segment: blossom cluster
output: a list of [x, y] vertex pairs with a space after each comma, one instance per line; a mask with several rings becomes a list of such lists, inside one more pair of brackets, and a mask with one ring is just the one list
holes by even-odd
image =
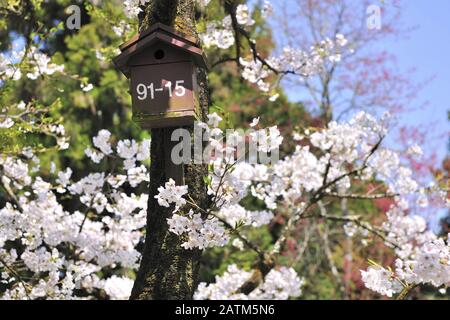
[[186, 203], [186, 200], [182, 197], [188, 193], [188, 186], [176, 186], [174, 179], [170, 179], [165, 185], [158, 188], [158, 193], [155, 197], [158, 201], [158, 205], [165, 207], [169, 207], [172, 203], [175, 204], [175, 208], [174, 212], [178, 211], [178, 209]]
[[406, 259], [397, 258], [395, 262], [395, 271], [389, 271], [380, 266], [370, 266], [367, 271], [361, 271], [363, 281], [366, 287], [381, 294], [389, 297], [405, 288], [410, 288], [416, 285], [423, 284], [428, 284], [438, 288], [440, 287], [447, 288], [450, 284], [450, 246], [447, 239], [447, 243], [442, 239], [435, 239], [427, 242], [420, 246], [415, 248], [413, 255]]
[[[214, 157], [210, 158], [211, 171], [209, 176], [208, 193], [215, 203], [214, 208], [206, 214], [212, 217], [202, 217], [200, 213], [194, 213], [191, 209], [187, 215], [174, 214], [187, 202], [184, 197], [188, 192], [188, 186], [176, 186], [175, 181], [171, 179], [158, 189], [158, 193], [155, 197], [160, 206], [167, 207], [174, 203], [173, 217], [168, 218], [169, 230], [178, 235], [187, 234], [187, 239], [182, 246], [187, 249], [197, 248], [202, 249], [215, 246], [222, 246], [228, 243], [230, 237], [225, 227], [237, 228], [244, 226], [258, 227], [269, 224], [274, 214], [269, 210], [257, 211], [249, 211], [238, 204], [249, 192], [253, 179], [266, 179], [267, 166], [256, 163], [252, 165], [245, 162], [239, 162], [235, 159], [231, 160], [230, 153], [234, 153], [236, 144], [226, 145], [220, 138], [223, 132], [219, 127], [222, 119], [216, 112], [208, 115], [208, 122], [196, 124], [206, 131], [209, 145], [212, 146]], [[276, 127], [272, 127], [267, 130], [261, 129], [250, 134], [252, 140], [261, 141], [259, 148], [266, 152], [278, 148], [282, 141], [280, 133]]]
[[391, 271], [384, 269], [386, 268], [373, 266], [369, 267], [367, 271], [361, 271], [362, 279], [366, 287], [379, 293], [386, 296], [391, 297], [395, 294], [401, 291], [402, 287], [401, 283], [395, 278], [395, 274]]
[[260, 60], [255, 59], [247, 60], [240, 58], [240, 63], [243, 68], [242, 77], [252, 83], [256, 84], [261, 91], [266, 92], [270, 91], [270, 85], [266, 80], [270, 75], [274, 73], [273, 70], [283, 73], [290, 73], [300, 75], [304, 77], [309, 77], [322, 71], [328, 61], [334, 63], [340, 61], [343, 52], [348, 42], [342, 34], [337, 34], [334, 40], [328, 38], [311, 47], [309, 52], [289, 47], [285, 47], [282, 51], [281, 55], [277, 56], [272, 56], [265, 60], [265, 64]]
[[[269, 76], [274, 74], [274, 69], [278, 73], [291, 73], [306, 77], [319, 73], [323, 70], [327, 62], [335, 63], [340, 61], [343, 53], [345, 52], [348, 41], [343, 34], [337, 34], [334, 39], [327, 38], [312, 46], [308, 52], [298, 49], [290, 47], [285, 47], [280, 55], [273, 55], [266, 59], [255, 58], [260, 53], [253, 53], [250, 60], [244, 59], [240, 57], [239, 62], [242, 67], [242, 77], [252, 83], [256, 84], [261, 91], [265, 92], [269, 92], [271, 88], [270, 84], [267, 80]], [[206, 48], [215, 47], [222, 49], [229, 49], [235, 42], [231, 17], [227, 16], [219, 22], [213, 21], [208, 23], [204, 32], [199, 35]], [[236, 16], [237, 23], [241, 26], [244, 27], [252, 26], [255, 22], [251, 17], [248, 6], [244, 4], [237, 5]], [[262, 14], [266, 17], [272, 11], [270, 3], [266, 2], [263, 7]]]
[[187, 216], [183, 216], [175, 214], [170, 218], [167, 219], [170, 231], [178, 235], [187, 234], [187, 240], [182, 244], [182, 248], [189, 249], [197, 248], [201, 250], [211, 247], [218, 246], [223, 246], [227, 243], [229, 238], [223, 225], [217, 218], [212, 218], [204, 220], [199, 213], [194, 214], [194, 213], [191, 209]]
[[421, 284], [427, 284], [437, 287], [446, 287], [450, 285], [450, 243], [447, 236], [447, 243], [443, 239], [439, 239], [435, 234], [428, 230], [424, 218], [416, 215], [409, 215], [397, 204], [391, 208], [387, 215], [387, 221], [382, 225], [387, 233], [389, 243], [396, 243], [395, 251], [397, 255], [395, 263], [395, 267], [393, 271], [388, 271], [381, 266], [370, 267], [367, 271], [361, 271], [363, 281], [367, 287], [383, 295], [391, 297], [392, 294], [400, 292], [404, 288], [406, 288]]
[[205, 32], [199, 35], [206, 49], [213, 46], [217, 47], [221, 49], [227, 49], [233, 45], [235, 41], [232, 29], [232, 22], [230, 16], [227, 16], [219, 22], [215, 21], [208, 22]]
[[222, 207], [216, 215], [226, 221], [230, 226], [236, 227], [241, 225], [246, 226], [258, 227], [269, 224], [273, 217], [273, 212], [265, 210], [263, 211], [251, 211], [247, 210], [239, 204]]
[[[114, 175], [109, 175], [107, 178], [108, 183], [115, 189], [121, 186], [127, 179], [132, 187], [135, 187], [144, 181], [149, 181], [146, 167], [142, 165], [136, 167], [136, 162], [144, 161], [150, 159], [150, 139], [145, 139], [139, 143], [134, 140], [125, 139], [118, 141], [116, 149], [117, 153], [116, 157], [120, 158], [123, 162], [123, 168], [126, 170], [127, 176], [122, 174]], [[93, 138], [93, 143], [94, 147], [89, 147], [85, 149], [85, 154], [95, 163], [99, 163], [106, 157], [112, 155], [113, 151], [110, 141], [111, 133], [104, 129], [99, 131], [98, 135]]]
[[[232, 19], [230, 15], [226, 15], [221, 21], [211, 21], [207, 23], [205, 31], [199, 35], [203, 43], [206, 48], [215, 47], [222, 49], [229, 49], [235, 42], [232, 23]], [[240, 27], [248, 27], [254, 25], [255, 21], [252, 17], [249, 7], [245, 4], [239, 4], [236, 8], [236, 12], [235, 16], [237, 23]], [[270, 13], [271, 9], [270, 3], [266, 2], [263, 9], [263, 15], [266, 16]]]
[[300, 278], [292, 268], [282, 267], [279, 269], [272, 269], [265, 277], [264, 281], [254, 290], [247, 295], [239, 292], [243, 284], [251, 278], [252, 273], [238, 268], [236, 265], [233, 264], [228, 266], [227, 271], [221, 276], [216, 276], [215, 283], [210, 284], [200, 283], [194, 295], [194, 300], [282, 300], [286, 300], [290, 298], [295, 298], [301, 296], [301, 288], [304, 284], [304, 280]]
[[50, 58], [44, 53], [39, 51], [35, 46], [31, 46], [28, 50], [24, 49], [20, 50], [13, 50], [7, 58], [3, 53], [0, 53], [0, 81], [9, 79], [14, 80], [20, 80], [22, 77], [22, 66], [19, 65], [27, 62], [27, 66], [24, 68], [28, 70], [26, 74], [28, 79], [35, 80], [42, 75], [51, 75], [57, 72], [64, 72], [64, 65], [59, 65], [52, 63]]
[[[149, 180], [144, 165], [140, 175], [131, 174], [132, 167], [123, 170], [128, 174], [97, 172], [91, 173], [78, 180], [72, 180], [72, 168], [55, 172], [54, 176], [44, 178], [30, 173], [37, 158], [30, 149], [23, 151], [27, 158], [0, 157], [1, 184], [8, 190], [15, 190], [4, 207], [0, 209], [0, 255], [1, 281], [7, 289], [1, 295], [1, 299], [35, 299], [44, 297], [48, 299], [68, 299], [87, 298], [101, 291], [113, 299], [123, 299], [129, 297], [133, 280], [111, 271], [135, 269], [140, 255], [136, 249], [136, 245], [143, 240], [142, 230], [145, 225], [148, 196], [125, 192], [119, 187], [125, 184], [136, 187], [142, 182]], [[104, 153], [119, 159], [123, 158], [124, 154], [114, 155], [113, 148], [105, 137], [110, 137], [110, 133], [102, 130], [92, 143]], [[66, 209], [61, 199], [68, 197], [79, 199], [80, 206]], [[137, 161], [148, 161], [149, 155], [147, 151]]]
[[124, 9], [125, 15], [129, 18], [136, 18], [142, 10], [142, 6], [146, 4], [150, 0], [125, 0], [124, 3]]

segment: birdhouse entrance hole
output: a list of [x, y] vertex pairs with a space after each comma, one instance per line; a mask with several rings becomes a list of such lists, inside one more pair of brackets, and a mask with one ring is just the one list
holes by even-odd
[[165, 54], [163, 50], [161, 49], [159, 49], [155, 51], [154, 56], [156, 60], [160, 60], [164, 58]]

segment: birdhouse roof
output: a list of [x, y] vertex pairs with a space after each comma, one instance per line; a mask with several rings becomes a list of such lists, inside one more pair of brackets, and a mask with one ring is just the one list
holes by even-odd
[[157, 43], [162, 42], [178, 50], [180, 50], [190, 54], [194, 62], [197, 66], [207, 68], [206, 58], [203, 51], [194, 38], [177, 31], [170, 27], [159, 23], [158, 23], [145, 30], [140, 32], [134, 36], [128, 41], [119, 46], [121, 53], [112, 60], [118, 68], [129, 78], [130, 72], [128, 64], [132, 57], [141, 52], [146, 48]]

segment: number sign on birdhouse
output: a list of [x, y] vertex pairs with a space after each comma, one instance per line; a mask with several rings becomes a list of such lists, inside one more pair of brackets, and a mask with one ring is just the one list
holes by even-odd
[[196, 68], [206, 68], [206, 60], [202, 50], [194, 39], [182, 34], [167, 26], [158, 23], [138, 34], [128, 41], [120, 46], [121, 53], [113, 59], [115, 64], [130, 81], [130, 90], [132, 97], [133, 120], [140, 124], [144, 128], [174, 127], [193, 124], [197, 116], [199, 107], [197, 77]]

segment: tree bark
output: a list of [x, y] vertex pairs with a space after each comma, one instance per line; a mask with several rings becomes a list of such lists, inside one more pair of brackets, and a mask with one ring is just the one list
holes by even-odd
[[[202, 252], [198, 250], [186, 250], [180, 246], [185, 240], [185, 236], [178, 236], [168, 230], [167, 218], [171, 217], [172, 208], [161, 208], [154, 197], [158, 192], [158, 187], [164, 185], [168, 178], [165, 172], [165, 165], [167, 161], [171, 161], [163, 150], [167, 150], [173, 128], [165, 128], [163, 129], [152, 129], [150, 178], [146, 233], [145, 245], [139, 270], [132, 291], [130, 299], [139, 299], [143, 300], [154, 299], [191, 299], [197, 284], [197, 276]], [[195, 27], [195, 8], [193, 0], [153, 0], [146, 7], [144, 13], [140, 18], [140, 30], [145, 29], [155, 23], [162, 23], [172, 27], [179, 31], [192, 37], [198, 38]], [[203, 178], [207, 173], [207, 165], [183, 165], [185, 183], [188, 187], [190, 196], [202, 207], [206, 208], [208, 204], [207, 190]], [[201, 118], [205, 120], [209, 105], [209, 96], [206, 70], [198, 68], [197, 74], [200, 91], [199, 97], [201, 108]], [[186, 205], [177, 214], [186, 215], [190, 208]], [[193, 127], [187, 127], [191, 131], [193, 135]]]

